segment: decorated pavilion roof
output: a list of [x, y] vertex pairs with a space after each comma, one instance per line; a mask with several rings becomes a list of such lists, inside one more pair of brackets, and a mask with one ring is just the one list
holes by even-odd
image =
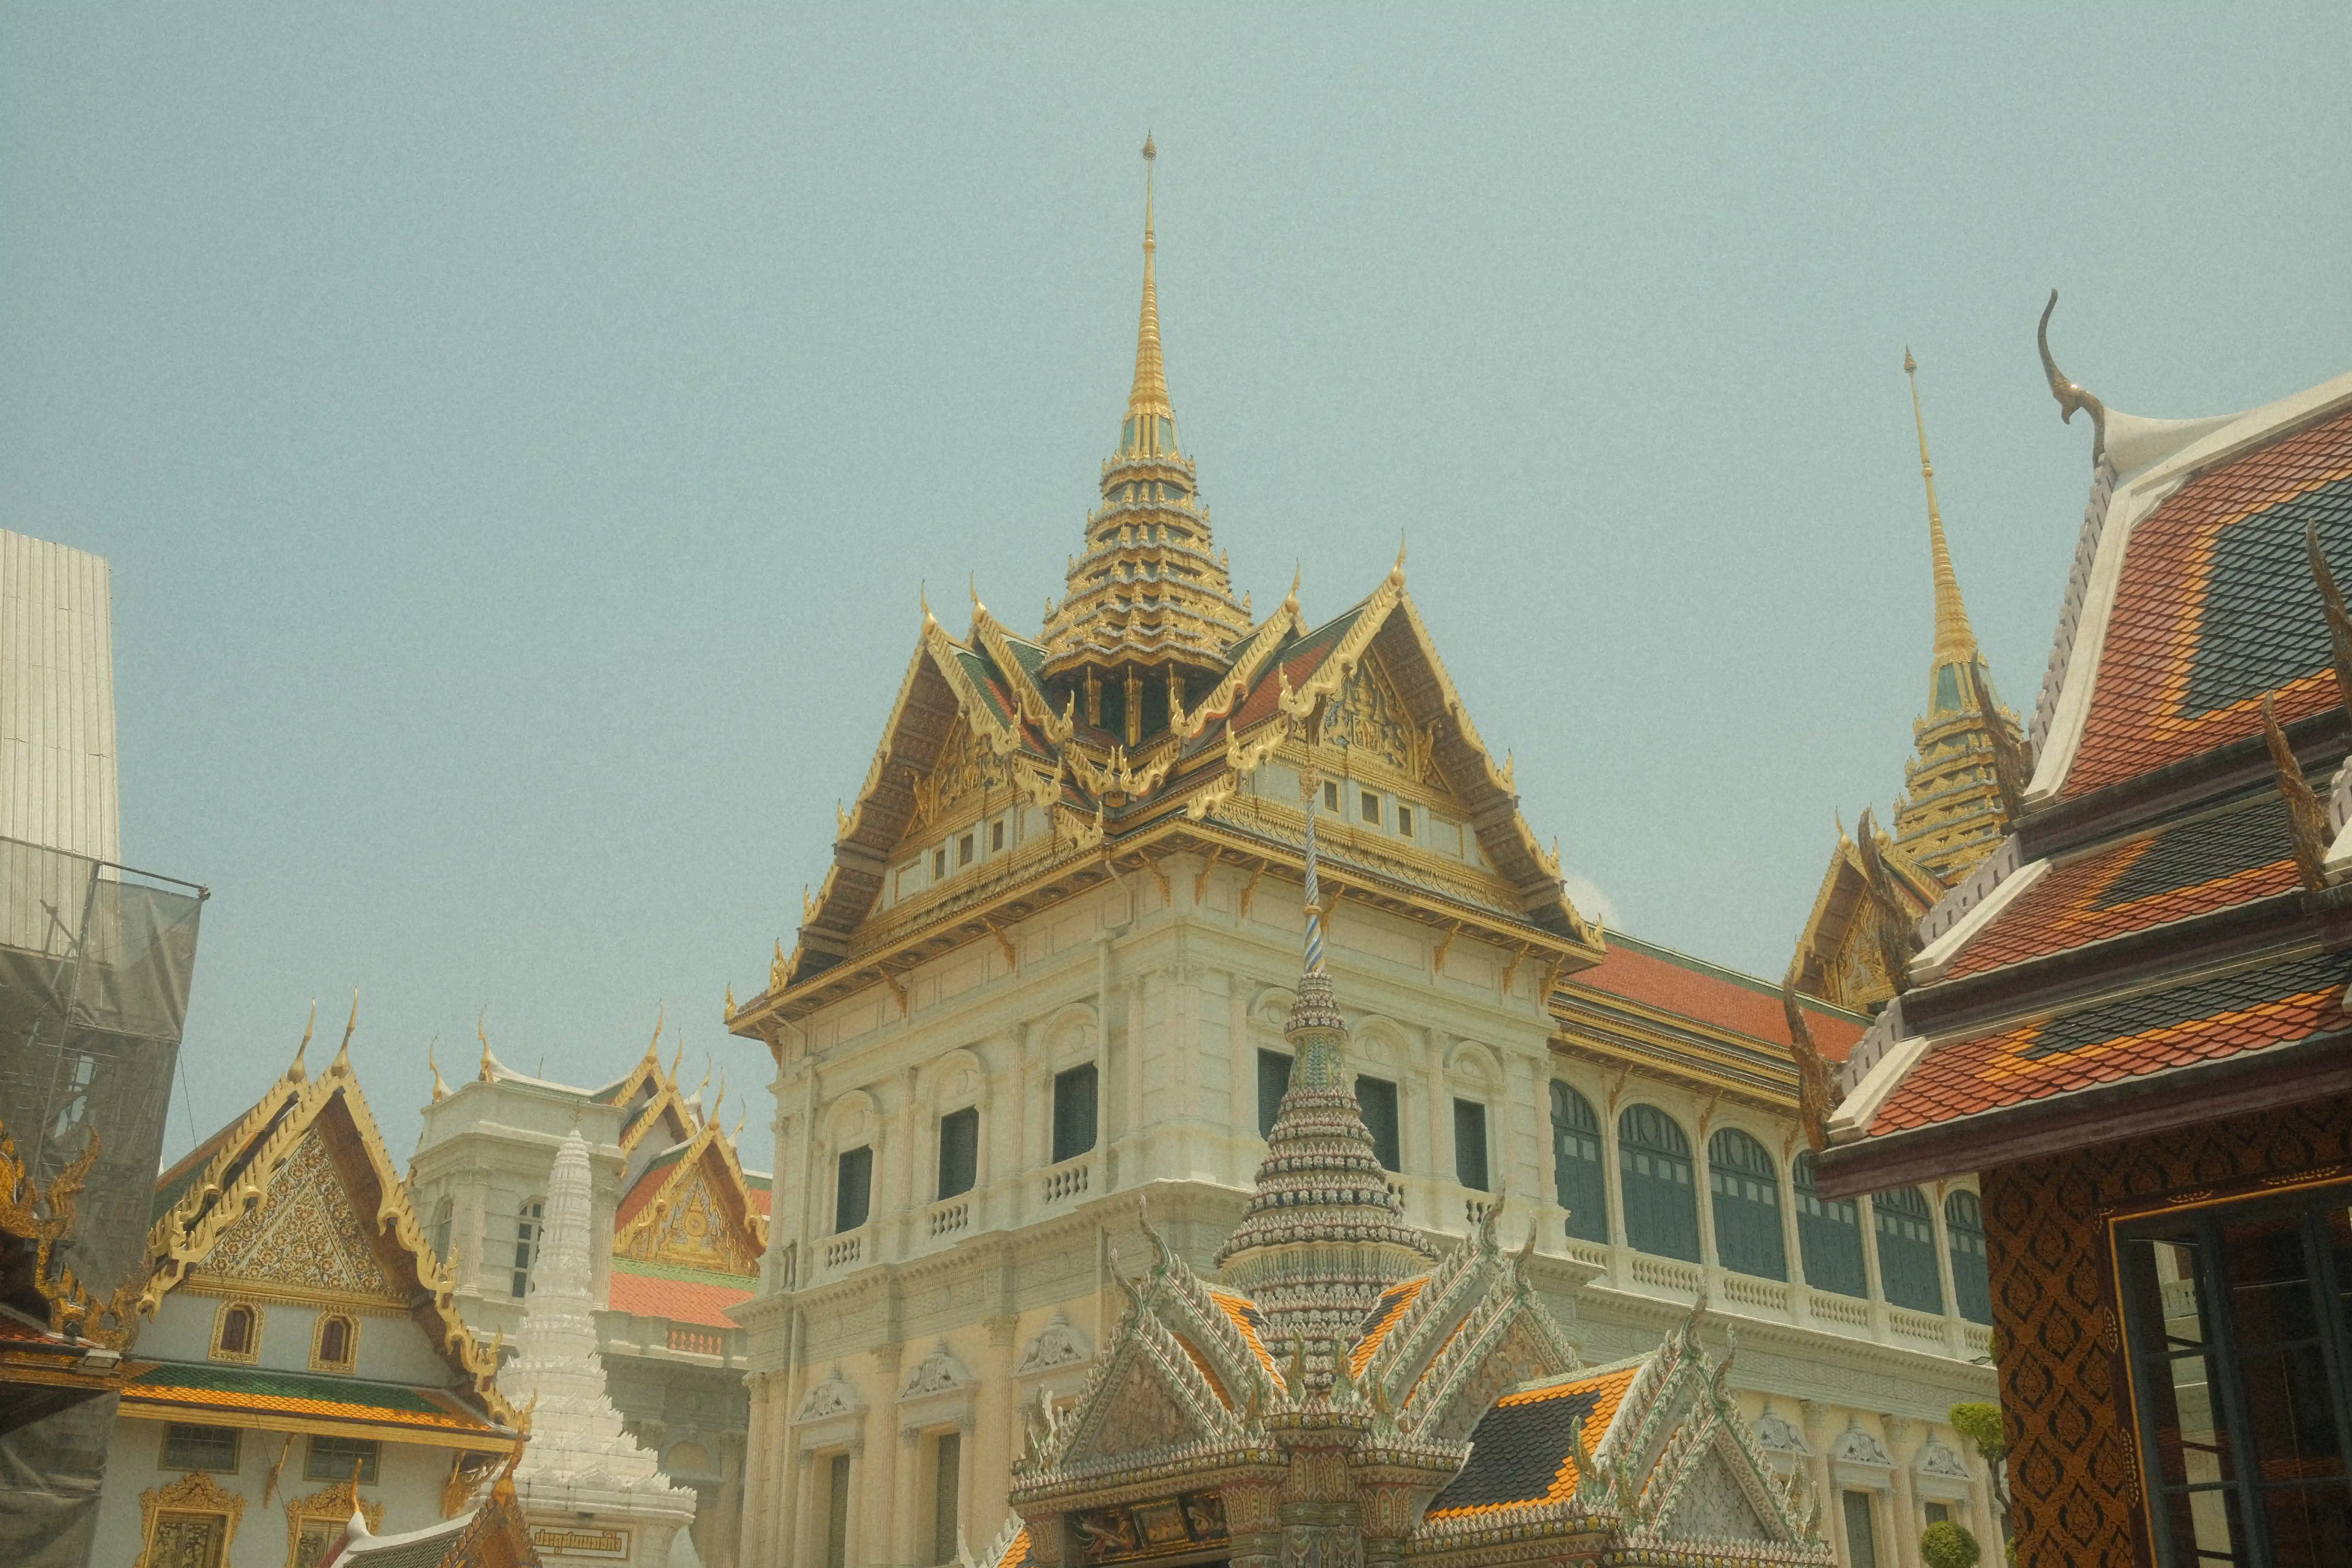
[[[2110, 1136], [2119, 1116], [2147, 1132], [2201, 1118], [2224, 1090], [2244, 1110], [2316, 1093], [2343, 1070], [2344, 995], [2352, 961], [2336, 909], [2344, 872], [2323, 798], [2352, 733], [2309, 538], [2341, 568], [2352, 560], [2352, 375], [2242, 416], [2164, 425], [2105, 410], [2048, 366], [2063, 405], [2092, 408], [2100, 426], [2092, 500], [2037, 726], [2041, 750], [2011, 842], [1920, 928], [1931, 940], [1909, 969], [1915, 984], [1858, 1046], [1820, 1171], [1827, 1193], [1930, 1176]], [[2309, 801], [2298, 830], [2290, 799]], [[2266, 731], [2266, 698], [2283, 729]]]
[[405, 1310], [450, 1367], [467, 1394], [500, 1417], [509, 1414], [492, 1388], [495, 1355], [476, 1342], [454, 1305], [455, 1278], [434, 1252], [359, 1087], [347, 1050], [358, 1012], [354, 1003], [352, 1025], [332, 1063], [313, 1080], [304, 1066], [310, 1032], [289, 1067], [244, 1115], [203, 1142], [159, 1180], [156, 1215], [146, 1242], [148, 1271], [139, 1307], [152, 1317], [166, 1295], [194, 1275], [298, 1289], [321, 1300], [341, 1299]]
[[445, 1389], [247, 1366], [163, 1362], [133, 1372], [121, 1394], [130, 1413], [150, 1419], [201, 1419], [204, 1415], [303, 1417], [367, 1426], [479, 1437], [483, 1447], [496, 1447], [511, 1436]]
[[[1779, 988], [1764, 981], [1613, 931], [1606, 956], [1565, 983], [1570, 991], [1597, 992], [1787, 1051], [1792, 1043]], [[1868, 1026], [1864, 1016], [1806, 997], [1801, 1004], [1818, 1047], [1830, 1059], [1841, 1059]]]
[[2294, 889], [2298, 886], [2284, 804], [2274, 791], [2235, 801], [2216, 813], [2116, 842], [2053, 867], [2008, 906], [2000, 920], [1961, 949], [1945, 974], [1960, 978]]
[[2352, 1034], [2342, 1006], [2347, 980], [2352, 980], [2352, 954], [2324, 953], [2135, 994], [2038, 1023], [1937, 1046], [1922, 1069], [1906, 1075], [1869, 1122], [1872, 1136], [1884, 1136], [2319, 1037]]
[[747, 1279], [755, 1278], [768, 1242], [767, 1192], [755, 1186], [739, 1163], [734, 1142], [715, 1120], [706, 1120], [690, 1138], [655, 1155], [616, 1205], [613, 1247], [614, 1258], [669, 1263]]
[[1588, 1455], [1600, 1448], [1639, 1369], [1631, 1365], [1594, 1375], [1573, 1375], [1504, 1394], [1472, 1430], [1470, 1459], [1429, 1505], [1428, 1518], [1461, 1518], [1573, 1500], [1581, 1478], [1575, 1454], [1580, 1445]]
[[2305, 526], [2314, 524], [2333, 558], [2352, 561], [2352, 410], [2346, 410], [2197, 474], [2133, 528], [2100, 648], [2088, 716], [2062, 793], [2069, 799], [2242, 738], [2261, 728], [2255, 704], [2271, 693], [2283, 721], [2321, 712], [2336, 705], [2327, 629], [2305, 557]]

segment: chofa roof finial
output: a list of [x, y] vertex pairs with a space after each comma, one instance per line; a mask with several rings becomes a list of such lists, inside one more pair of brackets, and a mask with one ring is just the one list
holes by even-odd
[[2064, 375], [2055, 364], [2048, 344], [2047, 328], [2058, 299], [2058, 289], [2053, 289], [2037, 329], [2037, 342], [2042, 363], [2053, 395], [2062, 409], [2062, 420], [2070, 424], [2075, 411], [2088, 409], [2095, 426], [2094, 462], [2105, 457], [2106, 411], [2101, 399]]

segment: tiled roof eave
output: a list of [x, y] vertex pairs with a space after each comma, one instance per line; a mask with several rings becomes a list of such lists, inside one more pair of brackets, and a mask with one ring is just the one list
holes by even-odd
[[2101, 1142], [2157, 1134], [2281, 1105], [2352, 1093], [2352, 1032], [2336, 1032], [2023, 1100], [1920, 1127], [1833, 1146], [1817, 1157], [1818, 1185], [1823, 1196], [1843, 1197], [1969, 1173], [2078, 1147], [2087, 1135]]
[[2288, 958], [2352, 942], [2352, 887], [2313, 895], [2299, 889], [2148, 927], [1912, 990], [1903, 997], [1905, 1030], [1910, 1034], [1953, 1039], [2179, 983], [2191, 973]]

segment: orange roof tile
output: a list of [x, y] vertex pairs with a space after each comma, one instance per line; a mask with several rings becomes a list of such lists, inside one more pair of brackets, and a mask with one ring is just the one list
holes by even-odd
[[1285, 1379], [1260, 1339], [1257, 1327], [1258, 1310], [1254, 1302], [1239, 1294], [1211, 1289], [1206, 1291], [1213, 1301], [1226, 1314], [1264, 1368], [1279, 1386]]
[[2352, 412], [2268, 444], [2191, 479], [2133, 529], [2100, 649], [2092, 701], [2063, 793], [2068, 799], [2261, 731], [2258, 699], [2273, 690], [2281, 721], [2321, 712], [2336, 701], [2319, 599], [2303, 559], [2303, 521], [2328, 519], [2322, 534], [2340, 552], [2342, 521], [2352, 501], [2323, 489], [2352, 477]]
[[1869, 1135], [1883, 1136], [2106, 1083], [2141, 1077], [2347, 1029], [2343, 1003], [2352, 956], [2339, 953], [2302, 958], [2210, 979], [2197, 980], [2093, 1006], [2044, 1023], [1985, 1035], [1934, 1048], [1910, 1069], [1871, 1121]]
[[[1563, 981], [1564, 988], [1586, 987], [1787, 1048], [1792, 1044], [1779, 992], [1759, 981], [1741, 982], [1721, 972], [1684, 963], [1611, 932], [1607, 952], [1600, 963]], [[1868, 1026], [1840, 1013], [1804, 1007], [1818, 1048], [1831, 1060], [1843, 1060]]]
[[610, 1310], [639, 1316], [728, 1330], [738, 1326], [724, 1314], [724, 1309], [749, 1300], [754, 1293], [747, 1282], [744, 1288], [634, 1272], [616, 1264], [611, 1276]]
[[1350, 1355], [1349, 1366], [1351, 1374], [1360, 1374], [1388, 1333], [1429, 1282], [1430, 1276], [1423, 1274], [1392, 1286], [1384, 1293], [1370, 1316]]

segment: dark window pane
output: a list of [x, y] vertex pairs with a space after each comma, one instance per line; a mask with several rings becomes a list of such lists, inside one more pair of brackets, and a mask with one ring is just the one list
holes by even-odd
[[2270, 1540], [2272, 1562], [2279, 1568], [2339, 1568], [2352, 1561], [2352, 1496], [2342, 1484], [2266, 1489], [2263, 1504]]
[[847, 1568], [846, 1537], [848, 1533], [850, 1461], [848, 1455], [836, 1455], [830, 1459], [825, 1552], [827, 1568]]
[[1287, 1090], [1293, 1058], [1281, 1053], [1260, 1049], [1256, 1057], [1257, 1070], [1258, 1126], [1261, 1137], [1269, 1137], [1278, 1115], [1281, 1102]]
[[1957, 1308], [1962, 1317], [1987, 1325], [1992, 1322], [1985, 1235], [1980, 1200], [1973, 1191], [1958, 1190], [1948, 1194], [1945, 1203], [1946, 1225]]
[[1490, 1191], [1488, 1173], [1486, 1108], [1477, 1102], [1456, 1099], [1454, 1103], [1456, 1173], [1459, 1185], [1479, 1191]]
[[1055, 1075], [1054, 1081], [1054, 1126], [1052, 1161], [1056, 1163], [1092, 1150], [1097, 1141], [1097, 1078], [1095, 1064], [1087, 1063]]
[[1609, 1238], [1603, 1152], [1599, 1117], [1591, 1104], [1570, 1085], [1555, 1080], [1550, 1085], [1551, 1116], [1554, 1148], [1556, 1194], [1560, 1205], [1568, 1210], [1566, 1231], [1570, 1237], [1604, 1244]]
[[1710, 1182], [1718, 1259], [1724, 1268], [1758, 1278], [1781, 1279], [1787, 1279], [1786, 1251], [1782, 1234], [1777, 1170], [1769, 1152], [1751, 1136], [1734, 1128], [1716, 1132], [1709, 1143]]
[[863, 1146], [841, 1152], [837, 1161], [835, 1233], [845, 1233], [860, 1228], [868, 1219], [871, 1194], [872, 1148]]
[[1384, 1169], [1393, 1172], [1401, 1170], [1401, 1154], [1398, 1089], [1394, 1082], [1360, 1075], [1355, 1084], [1361, 1115], [1372, 1140], [1376, 1155]]
[[218, 1475], [234, 1474], [239, 1467], [238, 1430], [235, 1428], [173, 1423], [167, 1426], [163, 1460], [164, 1468], [183, 1470], [201, 1469]]
[[2318, 1335], [2317, 1300], [2305, 1250], [2300, 1214], [2278, 1213], [2228, 1224], [2222, 1229], [2221, 1255], [2229, 1289], [2231, 1321], [2241, 1351], [2313, 1340]]
[[1879, 1568], [1872, 1514], [1870, 1493], [1863, 1491], [1848, 1490], [1843, 1493], [1843, 1509], [1852, 1568]]
[[947, 1199], [970, 1191], [976, 1182], [978, 1127], [979, 1113], [976, 1108], [964, 1108], [941, 1118], [939, 1137], [939, 1198]]
[[1815, 1289], [1863, 1299], [1868, 1294], [1858, 1206], [1855, 1201], [1822, 1198], [1816, 1189], [1811, 1153], [1807, 1151], [1797, 1155], [1792, 1170], [1801, 1261], [1807, 1283]]
[[329, 1481], [350, 1480], [356, 1466], [359, 1479], [362, 1484], [376, 1485], [381, 1444], [376, 1440], [316, 1435], [309, 1439], [304, 1468], [306, 1479]]
[[1689, 1142], [1677, 1123], [1653, 1106], [1633, 1105], [1620, 1117], [1620, 1178], [1624, 1209], [1627, 1243], [1638, 1250], [1692, 1262], [1700, 1261], [1696, 1198]]
[[1918, 1189], [1906, 1187], [1873, 1194], [1873, 1208], [1875, 1215], [1882, 1289], [1888, 1303], [1926, 1313], [1941, 1314], [1943, 1299], [1930, 1205]]
[[949, 1431], [937, 1437], [934, 1477], [934, 1524], [930, 1563], [937, 1564], [954, 1563], [957, 1552], [957, 1522], [960, 1505], [961, 1433]]

